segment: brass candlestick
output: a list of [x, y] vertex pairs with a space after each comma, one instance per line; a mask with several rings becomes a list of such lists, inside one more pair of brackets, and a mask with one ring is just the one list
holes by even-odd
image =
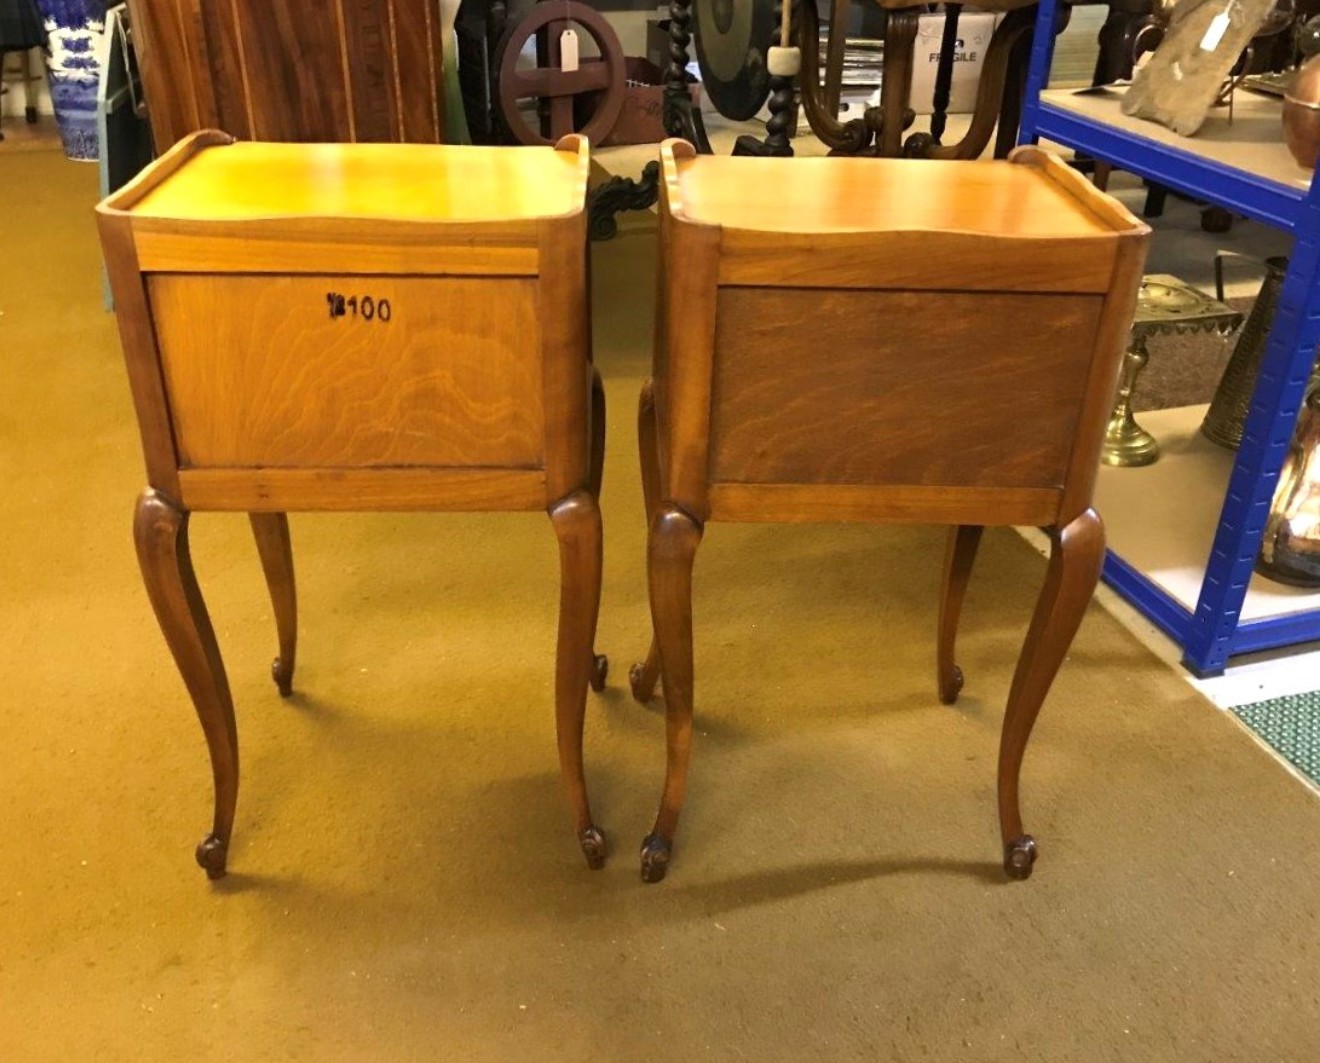
[[1242, 314], [1175, 277], [1168, 275], [1149, 275], [1143, 279], [1132, 329], [1130, 345], [1124, 360], [1117, 397], [1107, 426], [1101, 460], [1111, 466], [1134, 467], [1148, 465], [1159, 457], [1159, 445], [1155, 438], [1138, 424], [1133, 413], [1133, 401], [1140, 375], [1150, 360], [1146, 342], [1150, 336], [1210, 332], [1226, 335], [1242, 324]]

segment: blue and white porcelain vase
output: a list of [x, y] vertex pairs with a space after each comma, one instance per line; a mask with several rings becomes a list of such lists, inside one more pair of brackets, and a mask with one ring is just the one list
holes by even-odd
[[66, 155], [69, 159], [94, 161], [98, 159], [97, 100], [107, 0], [36, 0], [49, 38], [47, 62], [51, 95]]

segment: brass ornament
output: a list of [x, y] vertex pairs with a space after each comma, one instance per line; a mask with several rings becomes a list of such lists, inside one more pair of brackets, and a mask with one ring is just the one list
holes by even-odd
[[1282, 115], [1284, 140], [1295, 161], [1303, 169], [1314, 169], [1320, 152], [1320, 55], [1309, 59], [1297, 70], [1285, 94]]
[[1293, 586], [1313, 588], [1320, 587], [1320, 389], [1314, 376], [1280, 475], [1256, 564], [1256, 571], [1271, 579]]
[[1229, 449], [1236, 449], [1241, 442], [1244, 426], [1288, 265], [1287, 257], [1276, 256], [1265, 260], [1266, 276], [1219, 383], [1203, 422], [1201, 430], [1206, 438]]
[[1139, 379], [1149, 360], [1147, 342], [1150, 336], [1211, 332], [1226, 336], [1241, 324], [1243, 315], [1174, 276], [1157, 274], [1144, 277], [1140, 288], [1129, 348], [1124, 359], [1117, 396], [1107, 427], [1101, 455], [1102, 462], [1110, 466], [1137, 467], [1153, 463], [1159, 457], [1159, 446], [1155, 437], [1138, 424], [1133, 413], [1133, 399]]

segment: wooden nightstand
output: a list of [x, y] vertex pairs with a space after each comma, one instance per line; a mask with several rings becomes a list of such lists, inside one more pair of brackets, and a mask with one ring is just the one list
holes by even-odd
[[188, 518], [193, 510], [249, 511], [278, 620], [280, 654], [273, 669], [281, 694], [291, 692], [297, 610], [286, 510], [547, 510], [560, 542], [562, 582], [556, 688], [559, 755], [581, 846], [592, 867], [602, 864], [606, 845], [589, 812], [581, 755], [586, 686], [603, 686], [607, 664], [593, 652], [601, 576], [601, 520], [597, 502], [603, 457], [604, 395], [591, 363], [585, 196], [589, 161], [586, 141], [570, 136], [553, 148], [498, 149], [412, 145], [308, 145], [233, 142], [224, 134], [204, 131], [185, 140], [97, 210], [146, 458], [148, 486], [137, 504], [134, 538], [150, 599], [205, 730], [215, 777], [215, 824], [196, 855], [212, 878], [224, 874], [239, 779], [235, 719], [224, 668], [188, 553]]
[[652, 882], [664, 876], [683, 797], [692, 736], [691, 565], [707, 521], [926, 521], [952, 525], [939, 619], [937, 675], [940, 700], [953, 702], [963, 683], [952, 654], [958, 616], [983, 525], [1046, 526], [1054, 542], [1048, 572], [1009, 695], [999, 762], [999, 805], [1007, 873], [1029, 876], [1037, 847], [1021, 827], [1018, 773], [1031, 727], [1098, 580], [1104, 549], [1103, 525], [1091, 505], [1100, 449], [1140, 281], [1148, 228], [1045, 151], [1021, 147], [1008, 162], [698, 157], [685, 141], [662, 146], [660, 293], [653, 379], [643, 388], [639, 424], [650, 527], [649, 576], [655, 639], [648, 661], [632, 670], [634, 696], [648, 700], [662, 671], [668, 723], [668, 769], [659, 817], [642, 847], [643, 875]]

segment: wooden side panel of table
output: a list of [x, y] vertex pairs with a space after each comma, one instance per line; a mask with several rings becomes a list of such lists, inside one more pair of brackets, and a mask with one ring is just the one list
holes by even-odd
[[536, 283], [532, 278], [414, 278], [343, 274], [282, 276], [161, 274], [148, 280], [181, 465], [192, 468], [259, 467], [323, 468], [440, 466], [541, 467], [544, 441]]

